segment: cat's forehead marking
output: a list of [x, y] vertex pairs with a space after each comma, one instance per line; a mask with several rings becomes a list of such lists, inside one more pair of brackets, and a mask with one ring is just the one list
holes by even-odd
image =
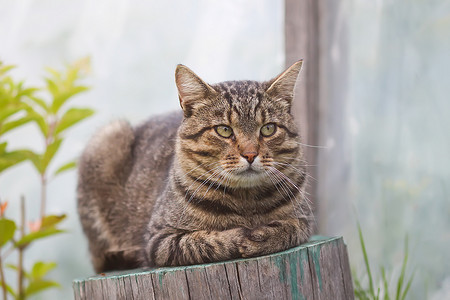
[[223, 94], [227, 94], [234, 100], [243, 100], [249, 97], [255, 97], [257, 93], [261, 91], [263, 87], [262, 83], [255, 81], [242, 80], [244, 81], [228, 81], [220, 83], [216, 85], [216, 89]]
[[245, 130], [253, 131], [256, 125], [254, 120], [258, 119], [257, 109], [260, 105], [264, 91], [264, 87], [263, 83], [255, 81], [228, 81], [220, 83], [215, 86], [216, 90], [226, 99], [229, 104], [229, 120], [236, 120], [241, 126]]

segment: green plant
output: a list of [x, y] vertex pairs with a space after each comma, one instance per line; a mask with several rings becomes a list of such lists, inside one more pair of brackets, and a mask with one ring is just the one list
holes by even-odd
[[[27, 221], [25, 211], [25, 198], [21, 197], [20, 221], [15, 221], [6, 217], [7, 201], [0, 198], [0, 286], [5, 300], [8, 293], [16, 299], [23, 299], [49, 288], [59, 286], [59, 284], [46, 278], [47, 273], [56, 267], [56, 262], [36, 262], [30, 271], [26, 271], [23, 265], [24, 253], [35, 241], [64, 232], [57, 227], [65, 219], [66, 215], [46, 215], [47, 186], [49, 178], [49, 167], [62, 144], [66, 130], [93, 114], [93, 110], [88, 108], [66, 107], [67, 102], [74, 96], [89, 89], [77, 83], [89, 64], [89, 59], [84, 59], [72, 65], [68, 66], [63, 73], [52, 69], [47, 69], [49, 76], [45, 78], [46, 84], [44, 88], [25, 88], [23, 81], [17, 83], [7, 74], [14, 66], [5, 66], [0, 61], [0, 175], [6, 170], [27, 160], [31, 161], [39, 176], [41, 189], [39, 218], [36, 222]], [[3, 140], [6, 134], [13, 130], [20, 128], [33, 121], [38, 127], [43, 139], [43, 152], [38, 153], [28, 149], [18, 149], [10, 151], [7, 142]], [[6, 267], [17, 273], [17, 288], [15, 289], [6, 282], [5, 271]], [[77, 166], [73, 160], [60, 165], [53, 174], [54, 177]], [[17, 264], [5, 264], [5, 260], [14, 252], [18, 253]]]
[[358, 221], [357, 225], [360, 243], [363, 255], [368, 281], [369, 287], [363, 287], [361, 282], [353, 271], [355, 298], [363, 300], [378, 300], [380, 299], [389, 300], [393, 299], [398, 300], [404, 300], [409, 290], [415, 274], [411, 275], [405, 284], [406, 267], [407, 267], [409, 253], [408, 248], [408, 236], [405, 237], [404, 248], [404, 258], [402, 263], [400, 275], [396, 280], [396, 288], [393, 295], [390, 294], [389, 282], [387, 278], [385, 269], [382, 265], [380, 268], [381, 275], [380, 286], [376, 289], [374, 282], [374, 278], [370, 266], [368, 256], [360, 223]]

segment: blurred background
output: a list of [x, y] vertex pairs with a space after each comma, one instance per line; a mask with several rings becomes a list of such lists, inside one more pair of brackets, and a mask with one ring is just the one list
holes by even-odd
[[[65, 65], [87, 56], [91, 62], [90, 70], [83, 82], [92, 89], [76, 97], [72, 104], [94, 108], [97, 114], [70, 130], [54, 165], [78, 156], [94, 131], [111, 120], [124, 117], [136, 125], [154, 114], [179, 109], [173, 71], [178, 63], [186, 64], [207, 82], [242, 79], [267, 80], [281, 72], [292, 56], [305, 59], [306, 72], [302, 74], [302, 86], [318, 88], [317, 117], [312, 130], [316, 136], [314, 152], [312, 197], [316, 205], [318, 233], [322, 235], [342, 235], [347, 244], [352, 268], [362, 282], [366, 282], [356, 223], [360, 221], [374, 274], [384, 265], [393, 279], [400, 273], [405, 236], [409, 237], [409, 260], [407, 274], [416, 274], [407, 299], [450, 299], [450, 203], [449, 194], [450, 172], [450, 37], [450, 5], [449, 1], [391, 0], [365, 1], [361, 0], [321, 1], [316, 5], [318, 37], [305, 33], [306, 41], [319, 47], [318, 58], [308, 61], [308, 53], [292, 53], [288, 28], [297, 17], [285, 10], [291, 1], [275, 0], [186, 1], [89, 0], [69, 1], [0, 0], [0, 61], [18, 66], [11, 74], [31, 85], [43, 85], [44, 67], [62, 69]], [[72, 297], [71, 280], [93, 274], [86, 243], [79, 224], [76, 209], [76, 172], [71, 171], [48, 183], [48, 213], [68, 213], [68, 218], [63, 224], [68, 233], [39, 242], [27, 251], [25, 267], [37, 260], [56, 261], [59, 265], [50, 275], [63, 286], [38, 295], [35, 299], [68, 299]], [[38, 219], [40, 189], [37, 175], [28, 162], [3, 173], [0, 177], [0, 197], [9, 201], [8, 216], [13, 218], [18, 214], [20, 195], [26, 196], [29, 218]], [[31, 124], [6, 137], [12, 149], [26, 147], [38, 150], [42, 147], [36, 126]], [[312, 84], [307, 70], [318, 69]], [[8, 272], [7, 277], [12, 283], [16, 279]], [[305, 114], [299, 106], [298, 116]]]

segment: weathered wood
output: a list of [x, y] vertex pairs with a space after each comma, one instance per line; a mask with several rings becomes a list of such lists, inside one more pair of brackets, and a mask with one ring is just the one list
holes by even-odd
[[[320, 77], [321, 55], [320, 41], [321, 41], [319, 0], [285, 0], [285, 50], [286, 56], [285, 65], [289, 66], [296, 61], [303, 59], [303, 63], [300, 80], [296, 86], [295, 97], [293, 104], [293, 112], [300, 125], [300, 131], [303, 143], [309, 145], [315, 146], [320, 145], [320, 137], [321, 121], [322, 117], [320, 103], [321, 82]], [[318, 152], [318, 147], [304, 147], [305, 159], [308, 163], [307, 170], [309, 175], [313, 178], [317, 178]], [[317, 207], [317, 184], [315, 180], [309, 180], [306, 190], [309, 199], [313, 204], [315, 210]]]
[[75, 299], [184, 299], [285, 299], [353, 299], [353, 289], [346, 247], [342, 238], [333, 238], [315, 237], [306, 244], [275, 254], [249, 259], [242, 259], [217, 263], [182, 267], [132, 270], [124, 272], [109, 273], [104, 276], [98, 275], [85, 279], [75, 280], [73, 284]]

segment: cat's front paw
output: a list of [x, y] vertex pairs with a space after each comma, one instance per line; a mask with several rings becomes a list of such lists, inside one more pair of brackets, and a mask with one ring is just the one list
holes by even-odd
[[238, 249], [241, 256], [245, 258], [259, 256], [272, 253], [277, 252], [285, 248], [285, 237], [282, 235], [276, 234], [280, 231], [276, 229], [280, 226], [280, 222], [275, 221], [263, 226], [252, 229], [245, 228], [243, 231], [242, 237], [238, 244]]

